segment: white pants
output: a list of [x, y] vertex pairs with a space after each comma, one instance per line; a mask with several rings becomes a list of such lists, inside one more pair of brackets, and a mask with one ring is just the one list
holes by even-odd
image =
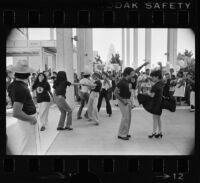
[[195, 93], [196, 92], [192, 91], [190, 93], [190, 106], [195, 106]]
[[135, 106], [139, 105], [137, 103], [137, 98], [136, 100], [137, 96], [136, 98], [137, 94], [137, 91], [135, 89], [131, 89], [131, 99], [130, 97], [132, 107]]
[[13, 155], [36, 155], [38, 154], [36, 140], [37, 142], [38, 129], [38, 125], [31, 125], [30, 122], [26, 121], [18, 120], [16, 124], [14, 125], [13, 130], [7, 130], [7, 145], [8, 149], [12, 156]]
[[97, 107], [98, 102], [99, 94], [98, 92], [91, 92], [88, 103], [88, 108], [87, 110], [89, 119], [91, 119], [95, 121], [95, 122], [99, 122], [99, 115]]
[[48, 117], [50, 105], [50, 102], [41, 102], [43, 103], [38, 103], [39, 109], [39, 117], [38, 115], [39, 119], [40, 123], [39, 122], [40, 127], [44, 126], [45, 128], [48, 122]]

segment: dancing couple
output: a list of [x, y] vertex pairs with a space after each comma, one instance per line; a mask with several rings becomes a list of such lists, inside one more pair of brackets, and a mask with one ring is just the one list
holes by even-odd
[[116, 86], [114, 93], [114, 94], [118, 100], [118, 105], [120, 109], [122, 116], [120, 125], [118, 133], [118, 138], [124, 140], [130, 140], [128, 139], [132, 136], [129, 133], [129, 131], [131, 123], [131, 112], [132, 106], [131, 97], [131, 93], [129, 85], [130, 85], [131, 78], [135, 76], [135, 74], [141, 70], [142, 68], [143, 67], [150, 63], [149, 62], [145, 62], [144, 64], [139, 67], [135, 70], [134, 69], [130, 67], [126, 67], [124, 70], [123, 74], [123, 78], [120, 80]]

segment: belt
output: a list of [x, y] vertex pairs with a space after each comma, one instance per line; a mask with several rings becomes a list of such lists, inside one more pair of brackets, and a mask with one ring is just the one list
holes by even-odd
[[59, 98], [62, 97], [66, 98], [62, 95], [57, 95], [55, 96]]

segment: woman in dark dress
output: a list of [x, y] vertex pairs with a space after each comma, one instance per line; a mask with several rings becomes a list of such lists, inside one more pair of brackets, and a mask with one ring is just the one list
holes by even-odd
[[[163, 91], [164, 83], [162, 80], [162, 71], [158, 70], [157, 71], [153, 71], [151, 74], [152, 80], [155, 84], [152, 87], [151, 91], [143, 94], [139, 94], [138, 96], [138, 100], [140, 104], [142, 103], [145, 110], [146, 110], [152, 114], [153, 114], [153, 133], [147, 137], [151, 138], [154, 137], [158, 138], [163, 136], [162, 133], [161, 115], [162, 113], [162, 103]], [[157, 129], [158, 127], [158, 133], [156, 133]]]

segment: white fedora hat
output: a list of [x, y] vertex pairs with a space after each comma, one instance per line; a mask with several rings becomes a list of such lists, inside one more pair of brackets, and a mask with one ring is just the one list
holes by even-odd
[[30, 67], [29, 68], [29, 64], [27, 60], [18, 60], [14, 66], [13, 68], [13, 72], [18, 73], [23, 73], [21, 74], [25, 73], [23, 74], [28, 73], [33, 73], [34, 71], [34, 69]]
[[83, 75], [91, 75], [91, 72], [89, 66], [86, 65], [84, 68], [84, 70]]

